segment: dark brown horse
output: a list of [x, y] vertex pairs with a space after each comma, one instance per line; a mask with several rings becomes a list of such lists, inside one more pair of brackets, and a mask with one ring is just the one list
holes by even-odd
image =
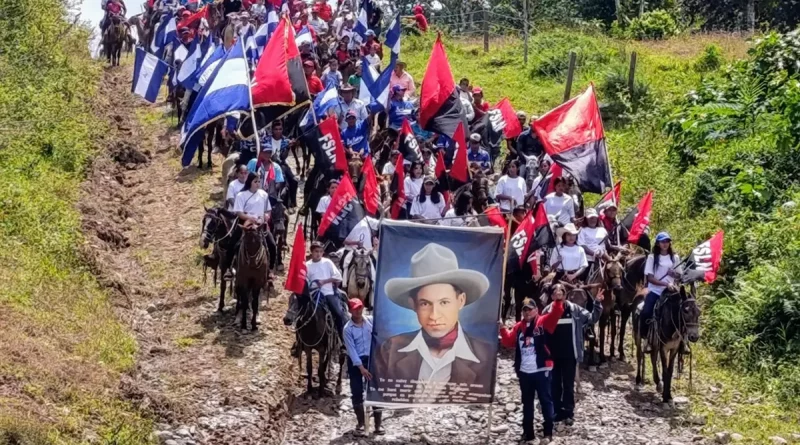
[[[652, 328], [651, 343], [652, 348], [649, 353], [653, 372], [653, 379], [658, 391], [662, 391], [662, 402], [667, 403], [672, 403], [671, 383], [674, 370], [675, 360], [681, 349], [681, 344], [687, 341], [695, 344], [699, 339], [699, 325], [700, 309], [694, 296], [682, 287], [677, 291], [665, 290], [660, 308], [657, 308]], [[644, 339], [639, 328], [642, 305], [640, 304], [635, 311], [633, 320], [637, 362], [636, 389], [640, 389], [645, 384], [645, 354], [642, 343]], [[663, 385], [659, 377], [656, 361], [656, 355], [660, 357]]]
[[600, 363], [606, 362], [605, 350], [606, 330], [610, 324], [610, 340], [609, 355], [612, 359], [614, 356], [615, 341], [617, 332], [616, 319], [616, 304], [623, 287], [623, 277], [624, 271], [618, 255], [606, 263], [603, 268], [603, 278], [605, 293], [605, 298], [603, 302], [603, 311], [599, 320], [600, 336], [599, 342], [600, 352]]
[[[339, 351], [339, 370], [335, 390], [337, 395], [341, 393], [341, 384], [344, 365], [344, 354], [340, 351], [339, 336], [335, 331], [334, 323], [328, 309], [323, 301], [325, 297], [318, 291], [310, 293], [307, 285], [303, 294], [292, 294], [289, 300], [289, 306], [283, 320], [286, 326], [292, 326], [296, 334], [297, 342], [301, 352], [298, 356], [298, 364], [302, 367], [302, 353], [306, 356], [306, 366], [307, 394], [313, 394], [315, 398], [324, 397], [328, 379], [327, 374], [333, 354]], [[313, 385], [312, 354], [316, 350], [319, 356], [317, 373], [319, 382], [318, 393], [313, 393]]]
[[[206, 266], [213, 269], [213, 281], [216, 286], [217, 280], [217, 270], [219, 270], [222, 278], [227, 272], [227, 265], [231, 261], [228, 257], [234, 254], [235, 240], [238, 234], [239, 228], [236, 222], [236, 216], [223, 208], [206, 209], [202, 224], [202, 232], [200, 246], [204, 249], [213, 243], [212, 254], [204, 256], [204, 277]], [[226, 280], [223, 278], [220, 284], [219, 302], [217, 311], [221, 313], [224, 309], [226, 286]], [[233, 284], [231, 280], [231, 293], [233, 293]]]
[[241, 312], [240, 329], [245, 330], [247, 326], [247, 312], [249, 306], [252, 310], [251, 330], [257, 330], [257, 318], [259, 306], [259, 297], [262, 289], [267, 289], [269, 276], [269, 254], [264, 244], [263, 235], [259, 227], [254, 223], [248, 221], [242, 227], [242, 235], [239, 249], [237, 253], [237, 262], [235, 282], [235, 287], [237, 298], [237, 315]]
[[127, 28], [121, 17], [117, 15], [115, 15], [110, 18], [111, 22], [106, 29], [103, 36], [103, 45], [108, 63], [112, 66], [119, 66], [121, 52], [127, 38]]
[[644, 286], [645, 280], [644, 268], [646, 260], [646, 255], [638, 255], [628, 259], [625, 264], [623, 277], [622, 288], [615, 296], [617, 297], [617, 307], [620, 311], [620, 326], [618, 350], [620, 360], [624, 362], [626, 358], [624, 349], [625, 345], [625, 336], [627, 324], [634, 310], [638, 292]]

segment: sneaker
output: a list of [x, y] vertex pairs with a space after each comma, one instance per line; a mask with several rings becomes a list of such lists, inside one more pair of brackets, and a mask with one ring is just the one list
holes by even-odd
[[365, 432], [365, 428], [364, 425], [357, 425], [354, 431], [354, 435], [358, 437], [364, 437], [366, 436]]

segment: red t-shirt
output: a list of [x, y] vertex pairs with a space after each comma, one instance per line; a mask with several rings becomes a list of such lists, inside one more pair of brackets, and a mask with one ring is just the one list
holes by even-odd
[[480, 105], [477, 106], [480, 110], [484, 112], [484, 113], [489, 111], [489, 106], [488, 102], [483, 101]]
[[341, 64], [345, 62], [349, 59], [349, 54], [347, 50], [337, 50], [336, 52], [336, 56], [339, 63]]
[[318, 10], [318, 14], [321, 19], [327, 22], [330, 22], [332, 18], [332, 10], [330, 6], [325, 2], [320, 2], [313, 6]]
[[318, 94], [324, 90], [324, 87], [320, 79], [315, 73], [310, 76], [306, 77], [310, 94]]
[[427, 20], [423, 14], [419, 13], [418, 13], [414, 15], [414, 17], [418, 27], [422, 32], [426, 32], [428, 29], [428, 24]]

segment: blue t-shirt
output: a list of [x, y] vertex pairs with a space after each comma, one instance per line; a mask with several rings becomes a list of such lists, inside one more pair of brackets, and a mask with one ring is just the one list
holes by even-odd
[[396, 130], [400, 130], [402, 126], [404, 117], [408, 119], [410, 124], [414, 122], [414, 107], [413, 103], [406, 101], [392, 100], [390, 104], [388, 116], [389, 118], [389, 127]]
[[489, 155], [487, 151], [481, 148], [476, 154], [473, 150], [469, 149], [467, 153], [468, 155], [468, 161], [471, 163], [475, 162], [484, 170], [489, 169], [491, 165], [491, 160]]
[[362, 156], [369, 154], [368, 133], [369, 128], [366, 121], [363, 120], [356, 123], [355, 127], [347, 127], [341, 132], [341, 136], [344, 146], [352, 148], [354, 152], [359, 152]]

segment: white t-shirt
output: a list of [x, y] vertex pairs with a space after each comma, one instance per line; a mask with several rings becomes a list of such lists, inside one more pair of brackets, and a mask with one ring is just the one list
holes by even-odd
[[[580, 246], [586, 246], [597, 255], [602, 257], [602, 255], [606, 249], [604, 240], [609, 236], [606, 230], [598, 225], [598, 227], [593, 228], [585, 227], [581, 228], [577, 240], [577, 244]], [[587, 253], [587, 259], [590, 263], [594, 261], [595, 255], [591, 255]]]
[[535, 347], [533, 339], [530, 341], [529, 345], [525, 346], [525, 337], [524, 333], [527, 329], [530, 323], [525, 323], [520, 329], [522, 335], [518, 335], [517, 339], [520, 349], [520, 372], [528, 374], [534, 373], [542, 370], [537, 365]]
[[558, 249], [554, 249], [550, 259], [550, 266], [561, 260], [561, 264], [558, 266], [558, 270], [568, 271], [571, 272], [588, 266], [586, 255], [583, 249], [576, 244], [572, 246], [561, 245]]
[[259, 189], [255, 193], [248, 191], [242, 191], [237, 194], [235, 199], [233, 211], [236, 212], [242, 212], [249, 216], [257, 218], [258, 222], [263, 222], [264, 214], [271, 211], [271, 207], [267, 193], [263, 190]]
[[226, 200], [235, 200], [238, 193], [241, 192], [244, 187], [245, 183], [240, 181], [239, 179], [235, 179], [230, 182], [228, 186]]
[[548, 216], [554, 216], [558, 222], [564, 225], [568, 224], [571, 220], [575, 218], [574, 205], [572, 198], [566, 194], [559, 197], [555, 192], [546, 196], [545, 201], [545, 210]]
[[[674, 265], [678, 265], [680, 261], [679, 257], [674, 254], [672, 258], [668, 255], [659, 255], [658, 267], [654, 267], [654, 255], [650, 254], [647, 258], [645, 266], [645, 276], [652, 275], [656, 279], [671, 284], [676, 280], [668, 274], [668, 271], [672, 269]], [[659, 295], [666, 289], [666, 287], [653, 284], [648, 282], [647, 286], [649, 291]], [[682, 273], [682, 267], [679, 266], [675, 269], [678, 273]]]
[[430, 219], [441, 218], [445, 208], [445, 204], [444, 199], [440, 193], [433, 192], [439, 194], [439, 204], [434, 204], [429, 196], [424, 203], [420, 202], [419, 196], [413, 201], [411, 209], [411, 216], [420, 216], [424, 219]]
[[[499, 180], [496, 187], [496, 191], [495, 195], [506, 195], [512, 197], [516, 206], [523, 204], [525, 195], [527, 192], [526, 183], [524, 179], [518, 176], [514, 179], [504, 174]], [[499, 200], [499, 205], [501, 210], [510, 211], [513, 209], [512, 202], [508, 200]]]
[[[449, 209], [445, 215], [445, 219], [438, 220], [439, 225], [453, 227], [464, 227], [469, 226], [472, 221], [474, 221], [474, 217], [470, 216], [466, 216], [458, 217], [456, 214], [455, 209]], [[474, 211], [470, 209], [470, 215], [475, 215]]]
[[382, 173], [380, 174], [385, 175], [393, 175], [395, 172], [395, 166], [392, 162], [387, 162], [383, 167]]
[[376, 68], [376, 69], [380, 70], [381, 59], [380, 58], [377, 54], [371, 55], [372, 54], [365, 56], [371, 67], [372, 66]]
[[[331, 278], [335, 278], [340, 281], [342, 281], [342, 274], [331, 260], [323, 257], [317, 262], [310, 260], [306, 262], [307, 274], [307, 278], [310, 283], [316, 280], [323, 280]], [[331, 295], [335, 293], [333, 285], [334, 284], [329, 283], [322, 285], [321, 290], [323, 295]]]
[[423, 177], [413, 179], [409, 176], [405, 178], [404, 185], [404, 189], [407, 201], [409, 202], [413, 202], [419, 194], [423, 185], [424, 179]]
[[373, 250], [372, 237], [372, 226], [377, 227], [377, 223], [378, 221], [373, 218], [365, 217], [353, 228], [344, 241], [351, 242], [357, 242], [361, 241], [363, 247], [369, 251]]
[[321, 197], [316, 208], [316, 212], [324, 215], [332, 199], [330, 195], [323, 195], [325, 196]]

